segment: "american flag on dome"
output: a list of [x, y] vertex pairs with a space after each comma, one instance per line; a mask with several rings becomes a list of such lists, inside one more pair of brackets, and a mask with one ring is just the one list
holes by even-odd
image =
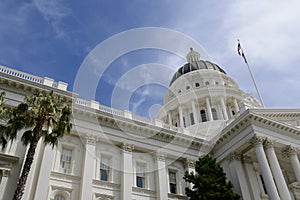
[[247, 61], [243, 51], [239, 40], [238, 41], [238, 45], [237, 50], [239, 55], [242, 56], [246, 64], [247, 62]]

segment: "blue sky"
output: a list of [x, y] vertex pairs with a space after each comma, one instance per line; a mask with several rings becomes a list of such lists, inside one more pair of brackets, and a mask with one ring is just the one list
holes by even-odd
[[[142, 0], [112, 1], [98, 0], [90, 1], [44, 0], [24, 1], [2, 0], [0, 6], [0, 64], [9, 67], [43, 77], [49, 77], [69, 83], [68, 89], [72, 91], [74, 82], [80, 67], [85, 59], [97, 45], [118, 33], [136, 28], [149, 27], [158, 27], [172, 29], [193, 38], [206, 50], [211, 60], [223, 68], [239, 85], [241, 89], [256, 96], [254, 87], [246, 67], [236, 51], [236, 39], [240, 38], [246, 55], [252, 68], [263, 97], [266, 107], [300, 107], [300, 94], [299, 90], [300, 80], [300, 53], [298, 49], [300, 44], [299, 8], [300, 4], [298, 0], [292, 0], [288, 3], [276, 0], [270, 1], [230, 1], [166, 0], [156, 1]], [[169, 80], [176, 69], [186, 62], [185, 60], [171, 53], [155, 49], [141, 49], [123, 55], [114, 60], [105, 71], [98, 84], [95, 99], [103, 104], [132, 111], [137, 114], [152, 117], [162, 103], [166, 86], [154, 83], [142, 85], [133, 91], [129, 89], [130, 97], [126, 106], [117, 103], [112, 105], [112, 95], [120, 87], [117, 83], [136, 67], [145, 65], [146, 69], [151, 68], [150, 63], [157, 63], [171, 68], [157, 78]], [[152, 80], [154, 75], [145, 71], [137, 78]], [[122, 86], [123, 93], [128, 89]], [[78, 94], [83, 98], [91, 98]]]

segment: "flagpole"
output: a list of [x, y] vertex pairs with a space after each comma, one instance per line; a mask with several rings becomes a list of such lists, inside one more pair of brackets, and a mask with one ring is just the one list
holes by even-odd
[[[239, 55], [241, 55], [243, 57], [248, 69], [251, 76], [253, 82], [256, 89], [256, 91], [260, 100], [261, 103], [263, 107], [265, 107], [263, 102], [262, 97], [259, 90], [253, 74], [251, 69], [248, 63], [245, 55], [241, 47], [240, 42], [238, 39], [238, 51]], [[240, 54], [239, 50], [240, 48], [241, 52]]]

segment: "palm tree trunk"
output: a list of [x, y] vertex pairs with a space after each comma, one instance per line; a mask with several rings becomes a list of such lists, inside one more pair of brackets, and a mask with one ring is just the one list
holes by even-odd
[[22, 171], [20, 178], [19, 178], [17, 187], [14, 194], [13, 200], [21, 200], [24, 192], [26, 182], [33, 162], [36, 149], [38, 143], [41, 137], [41, 135], [42, 127], [43, 123], [38, 123], [36, 127], [35, 127], [33, 131], [34, 133], [32, 142], [31, 142], [27, 153], [26, 158]]

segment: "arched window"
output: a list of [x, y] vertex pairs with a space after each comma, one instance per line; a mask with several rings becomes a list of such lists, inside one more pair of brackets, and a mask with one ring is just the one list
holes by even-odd
[[213, 120], [218, 120], [218, 118], [217, 113], [215, 108], [211, 108], [212, 116], [213, 116]]
[[205, 110], [201, 110], [200, 113], [200, 117], [201, 115], [202, 122], [206, 122], [207, 120], [206, 114]]
[[59, 194], [55, 195], [55, 196], [54, 200], [65, 200], [65, 197], [63, 195]]

